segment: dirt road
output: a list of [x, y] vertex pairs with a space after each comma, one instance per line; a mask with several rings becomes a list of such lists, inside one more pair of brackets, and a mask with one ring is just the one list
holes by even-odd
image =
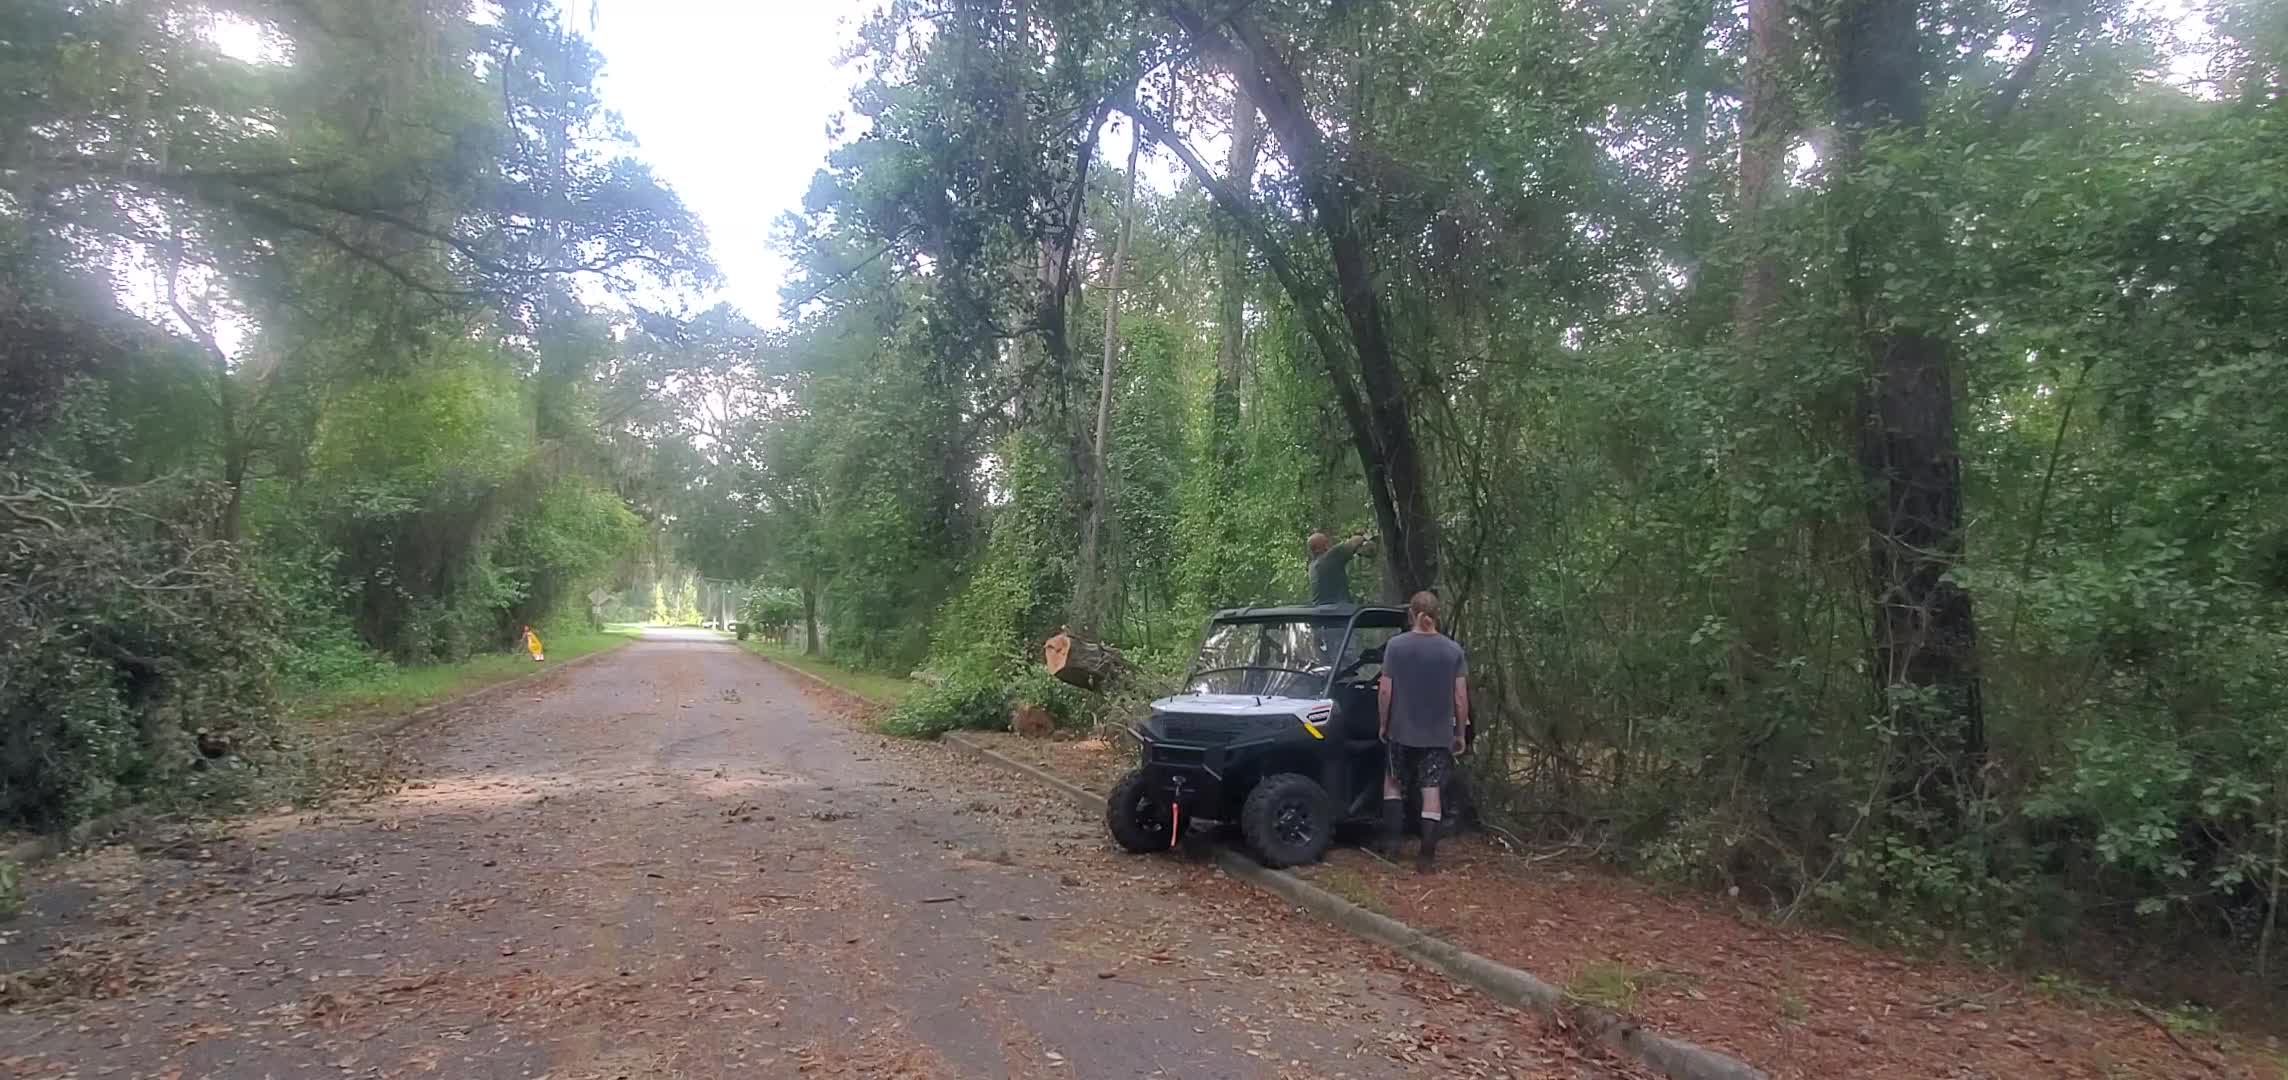
[[0, 1015], [0, 1076], [286, 1077], [291, 1076], [608, 1077], [823, 1076], [1069, 1077], [1612, 1076], [1614, 1067], [1536, 1025], [1378, 951], [1353, 944], [1194, 863], [1113, 854], [1094, 820], [938, 748], [874, 737], [785, 673], [713, 637], [659, 635], [437, 724], [418, 740], [416, 777], [394, 794], [344, 810], [244, 821], [230, 837], [143, 855], [121, 849], [44, 873], [27, 916], [0, 926], [0, 963], [18, 972], [18, 1003]]

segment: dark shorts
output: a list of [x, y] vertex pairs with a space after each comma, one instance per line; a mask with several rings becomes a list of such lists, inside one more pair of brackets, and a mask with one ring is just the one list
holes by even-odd
[[1392, 744], [1388, 746], [1386, 754], [1387, 774], [1403, 791], [1410, 785], [1424, 789], [1444, 786], [1452, 763], [1451, 749], [1444, 747], [1416, 747]]

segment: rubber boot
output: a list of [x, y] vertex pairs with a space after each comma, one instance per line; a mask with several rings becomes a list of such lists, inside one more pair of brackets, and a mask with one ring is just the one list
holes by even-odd
[[1387, 859], [1395, 860], [1399, 857], [1404, 815], [1404, 799], [1385, 798], [1382, 805], [1382, 820], [1376, 843], [1376, 851]]
[[1422, 832], [1421, 842], [1416, 861], [1416, 872], [1426, 874], [1434, 870], [1434, 853], [1443, 823], [1440, 819], [1422, 818], [1421, 823]]

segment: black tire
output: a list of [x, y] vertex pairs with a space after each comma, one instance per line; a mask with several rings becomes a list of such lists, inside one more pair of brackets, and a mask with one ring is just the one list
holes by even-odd
[[1108, 830], [1121, 848], [1130, 853], [1144, 853], [1167, 850], [1171, 847], [1169, 802], [1151, 789], [1143, 769], [1130, 772], [1114, 787], [1107, 803], [1106, 822]]
[[1241, 830], [1248, 844], [1265, 866], [1279, 868], [1318, 861], [1333, 841], [1335, 821], [1332, 800], [1320, 785], [1301, 774], [1283, 773], [1263, 778], [1247, 796], [1240, 817]]

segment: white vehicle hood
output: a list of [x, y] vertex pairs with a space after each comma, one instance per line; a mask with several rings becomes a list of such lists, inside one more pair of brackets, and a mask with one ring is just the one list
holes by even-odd
[[1152, 702], [1152, 710], [1192, 714], [1241, 717], [1286, 716], [1312, 720], [1324, 719], [1331, 711], [1332, 703], [1326, 698], [1307, 699], [1279, 696], [1228, 694], [1183, 694], [1159, 699]]

